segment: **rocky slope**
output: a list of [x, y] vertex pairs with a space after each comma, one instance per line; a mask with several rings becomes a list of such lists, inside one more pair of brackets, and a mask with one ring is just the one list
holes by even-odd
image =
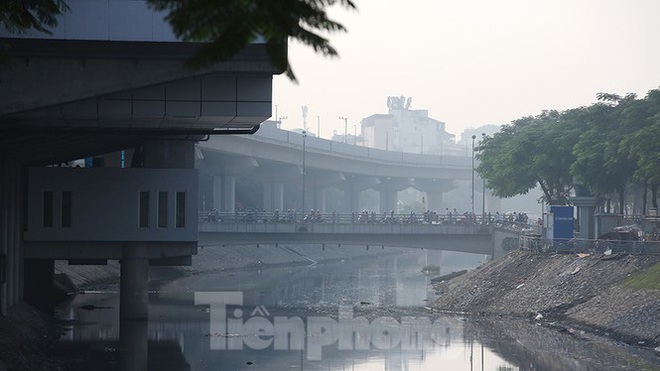
[[[660, 346], [660, 284], [655, 278], [660, 270], [660, 256], [624, 255], [610, 255], [540, 254], [520, 249], [459, 277], [436, 285], [442, 296], [431, 306], [436, 310], [526, 317], [545, 324], [558, 322], [567, 328], [581, 328], [603, 333], [629, 343], [654, 347]], [[633, 282], [637, 276], [645, 273], [652, 281], [641, 286]], [[656, 275], [648, 275], [649, 271]]]

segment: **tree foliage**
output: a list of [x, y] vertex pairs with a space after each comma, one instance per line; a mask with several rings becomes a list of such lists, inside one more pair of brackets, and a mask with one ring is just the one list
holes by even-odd
[[504, 127], [492, 137], [487, 137], [477, 149], [479, 153], [476, 157], [481, 161], [476, 171], [487, 180], [488, 187], [498, 197], [511, 197], [526, 193], [537, 186], [540, 186], [548, 203], [565, 204], [572, 183], [569, 168], [574, 159], [571, 150], [575, 138], [572, 134], [575, 130], [572, 121], [566, 119], [570, 114], [562, 114], [556, 111], [546, 111], [537, 116], [521, 118]]
[[569, 192], [576, 182], [584, 186], [592, 195], [606, 199], [618, 196], [619, 212], [623, 212], [626, 186], [637, 183], [651, 189], [653, 204], [657, 208], [657, 191], [660, 186], [660, 90], [651, 90], [644, 99], [639, 99], [633, 94], [622, 96], [600, 92], [597, 96], [599, 101], [591, 106], [572, 109], [561, 112], [545, 111], [534, 117], [524, 117], [502, 127], [499, 132], [485, 139], [478, 148], [480, 163], [476, 170], [487, 180], [487, 186], [496, 196], [509, 197], [526, 193], [537, 185], [543, 190], [545, 201], [551, 204], [567, 204]]
[[[337, 52], [323, 33], [347, 31], [343, 25], [329, 18], [326, 9], [337, 4], [349, 9], [357, 9], [352, 0], [147, 0], [153, 9], [167, 12], [166, 20], [170, 23], [176, 36], [184, 41], [201, 43], [200, 51], [187, 62], [190, 67], [199, 68], [226, 60], [235, 55], [252, 42], [262, 40], [273, 65], [286, 73], [291, 80], [296, 81], [287, 53], [287, 43], [290, 38], [310, 47], [316, 52], [329, 57], [338, 56]], [[57, 25], [57, 16], [67, 10], [66, 0], [3, 0], [0, 4], [0, 20], [11, 32], [25, 32], [32, 29], [44, 32]]]
[[[4, 26], [11, 33], [19, 34], [34, 30], [50, 34], [50, 28], [57, 26], [57, 16], [69, 9], [64, 0], [2, 0], [0, 3], [0, 27]], [[9, 64], [9, 59], [7, 55], [8, 45], [0, 39], [0, 63], [5, 64]]]

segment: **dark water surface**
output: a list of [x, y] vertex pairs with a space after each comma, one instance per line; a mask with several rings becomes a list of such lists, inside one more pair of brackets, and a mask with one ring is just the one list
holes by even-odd
[[[425, 308], [437, 296], [430, 284], [430, 276], [422, 274], [421, 269], [428, 265], [444, 265], [443, 274], [463, 266], [446, 267], [441, 254], [417, 250], [410, 253], [365, 258], [322, 264], [217, 273], [203, 273], [152, 284], [148, 322], [118, 322], [118, 295], [114, 289], [78, 295], [73, 301], [58, 309], [58, 316], [71, 324], [60, 340], [61, 351], [81, 370], [333, 370], [563, 370], [642, 369], [653, 362], [653, 355], [640, 356], [632, 349], [568, 335], [521, 321], [488, 320], [434, 314]], [[600, 352], [617, 355], [603, 357]]]

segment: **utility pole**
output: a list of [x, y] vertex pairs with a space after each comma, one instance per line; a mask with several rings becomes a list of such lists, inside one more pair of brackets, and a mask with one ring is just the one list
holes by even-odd
[[341, 116], [339, 118], [340, 120], [344, 120], [344, 124], [345, 128], [344, 133], [344, 143], [347, 143], [347, 120], [349, 120], [345, 117]]
[[477, 135], [472, 135], [472, 160], [471, 183], [471, 211], [473, 216], [474, 214], [474, 195], [475, 184], [474, 182], [475, 180], [474, 175], [475, 177], [474, 171], [475, 173], [474, 162], [475, 159], [474, 154], [474, 147], [476, 136]]

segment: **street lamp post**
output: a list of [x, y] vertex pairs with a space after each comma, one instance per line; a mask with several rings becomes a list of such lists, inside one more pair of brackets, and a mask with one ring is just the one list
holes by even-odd
[[282, 117], [278, 117], [277, 120], [277, 128], [280, 129], [281, 129], [281, 126], [282, 120], [288, 119], [287, 115]]
[[305, 214], [305, 192], [306, 162], [306, 138], [307, 134], [306, 130], [303, 130], [302, 133], [303, 145], [302, 168], [302, 209], [301, 218], [302, 218], [301, 222], [304, 222]]
[[317, 116], [317, 137], [320, 138], [321, 138], [320, 131], [320, 125], [321, 119], [320, 121], [320, 116]]
[[340, 120], [344, 120], [345, 131], [344, 132], [344, 143], [347, 143], [347, 120], [349, 120], [345, 117], [341, 116], [339, 118]]
[[473, 216], [474, 214], [474, 191], [475, 185], [474, 180], [475, 182], [474, 175], [474, 170], [475, 172], [474, 165], [474, 159], [475, 161], [474, 154], [474, 147], [476, 135], [472, 135], [472, 159], [471, 184], [471, 211]]
[[[485, 210], [486, 210], [485, 206], [486, 198], [486, 191], [485, 182], [486, 184], [485, 178], [482, 177], [482, 223], [484, 223], [486, 215]], [[486, 134], [482, 132], [482, 139], [481, 143], [483, 144], [484, 139], [485, 141]]]

